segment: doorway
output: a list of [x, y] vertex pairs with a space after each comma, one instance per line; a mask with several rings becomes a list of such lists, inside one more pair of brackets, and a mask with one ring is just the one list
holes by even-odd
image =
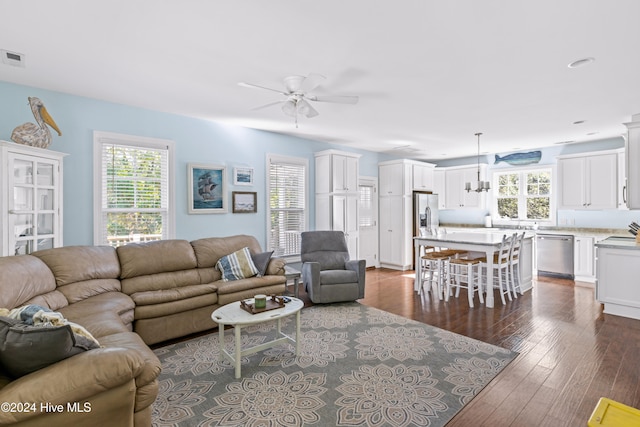
[[359, 259], [365, 259], [367, 268], [372, 267], [379, 268], [378, 245], [378, 209], [377, 178], [373, 177], [360, 177], [358, 186], [359, 192], [358, 214], [359, 232]]

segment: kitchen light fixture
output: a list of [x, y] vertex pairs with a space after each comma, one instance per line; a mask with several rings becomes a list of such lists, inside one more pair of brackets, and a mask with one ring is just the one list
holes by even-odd
[[[480, 136], [483, 133], [476, 133], [478, 141], [478, 146], [477, 169], [477, 178], [476, 189], [472, 190], [477, 192], [488, 191], [490, 189], [490, 185], [489, 181], [481, 181], [480, 178]], [[472, 191], [470, 182], [465, 182], [465, 190], [468, 192]]]

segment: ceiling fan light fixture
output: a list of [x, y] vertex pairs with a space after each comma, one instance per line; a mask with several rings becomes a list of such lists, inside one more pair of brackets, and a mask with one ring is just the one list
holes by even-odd
[[298, 113], [306, 117], [308, 117], [312, 110], [310, 104], [304, 99], [302, 99], [297, 102]]
[[296, 102], [291, 99], [287, 99], [282, 106], [282, 111], [286, 114], [290, 116], [295, 117], [297, 112]]

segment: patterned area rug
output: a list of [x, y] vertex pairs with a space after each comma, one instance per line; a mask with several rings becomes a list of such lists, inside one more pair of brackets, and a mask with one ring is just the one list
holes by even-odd
[[[516, 357], [517, 353], [357, 303], [347, 303], [303, 308], [301, 316], [302, 343], [300, 355], [296, 358], [294, 344], [285, 344], [247, 356], [242, 361], [242, 378], [234, 379], [234, 369], [230, 362], [219, 360], [218, 337], [216, 333], [154, 350], [162, 362], [163, 371], [159, 378], [160, 392], [153, 407], [152, 417], [154, 426], [286, 426], [290, 427], [309, 426], [443, 426], [508, 364]], [[242, 330], [242, 348], [255, 346], [275, 337], [275, 321]], [[284, 332], [295, 334], [295, 315], [282, 320]], [[232, 331], [226, 331], [225, 344], [230, 352], [233, 348]]]

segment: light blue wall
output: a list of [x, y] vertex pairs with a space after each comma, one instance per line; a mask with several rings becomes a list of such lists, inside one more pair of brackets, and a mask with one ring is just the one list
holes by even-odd
[[[557, 226], [564, 227], [610, 228], [626, 228], [631, 221], [638, 221], [640, 217], [640, 211], [618, 210], [609, 210], [590, 211], [572, 210], [557, 210]], [[542, 155], [539, 165], [553, 165], [557, 163], [556, 156], [605, 150], [624, 148], [624, 141], [623, 137], [619, 137], [582, 143], [570, 144], [540, 148]], [[467, 210], [444, 210], [440, 212], [440, 219], [442, 223], [457, 224], [484, 224], [484, 217], [490, 210], [472, 209]], [[431, 162], [441, 167], [467, 165], [477, 165], [477, 157], [470, 157], [444, 160]], [[487, 164], [489, 174], [495, 170], [506, 169], [514, 167], [504, 162], [494, 165], [495, 154], [480, 156], [480, 162]], [[497, 153], [502, 157], [511, 153]]]
[[[225, 236], [244, 233], [256, 236], [263, 247], [266, 243], [265, 180], [266, 157], [267, 153], [308, 158], [310, 167], [310, 223], [312, 229], [314, 222], [314, 152], [331, 148], [361, 153], [360, 175], [377, 176], [377, 162], [392, 159], [382, 154], [336, 146], [316, 141], [250, 129], [223, 125], [210, 121], [127, 106], [56, 92], [12, 84], [0, 81], [0, 139], [9, 141], [12, 130], [21, 123], [34, 121], [27, 100], [28, 96], [40, 97], [63, 133], [61, 137], [55, 134], [50, 149], [70, 154], [64, 159], [64, 245], [93, 245], [93, 130], [175, 140], [176, 237], [189, 240], [212, 236]], [[230, 201], [232, 191], [256, 191], [258, 195], [258, 212], [254, 214], [228, 214], [188, 215], [187, 210], [187, 165], [191, 162], [225, 164], [229, 181], [228, 196]], [[234, 166], [250, 166], [254, 168], [254, 186], [233, 187], [232, 172]]]

